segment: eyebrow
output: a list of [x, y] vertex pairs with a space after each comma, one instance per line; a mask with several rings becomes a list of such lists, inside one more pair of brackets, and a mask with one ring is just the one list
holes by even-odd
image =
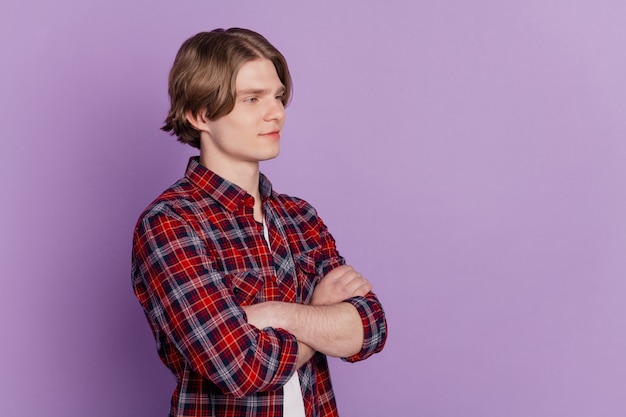
[[[247, 89], [237, 90], [237, 95], [260, 95], [271, 94], [273, 90], [269, 89], [262, 89], [251, 88]], [[283, 85], [281, 87], [277, 89], [277, 93], [284, 93], [286, 89]]]

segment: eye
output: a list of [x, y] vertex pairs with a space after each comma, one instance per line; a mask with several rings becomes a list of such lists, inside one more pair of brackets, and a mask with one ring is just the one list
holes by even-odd
[[248, 103], [254, 103], [258, 101], [258, 98], [256, 97], [248, 97], [243, 100], [243, 102]]

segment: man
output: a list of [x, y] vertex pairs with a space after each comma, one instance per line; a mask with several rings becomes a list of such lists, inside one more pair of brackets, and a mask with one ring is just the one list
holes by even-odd
[[132, 278], [134, 288], [155, 337], [160, 358], [176, 377], [177, 385], [172, 397], [170, 416], [338, 416], [330, 380], [326, 354], [352, 362], [362, 360], [383, 349], [387, 334], [385, 316], [369, 282], [345, 262], [337, 251], [334, 240], [314, 209], [303, 200], [276, 193], [267, 178], [259, 172], [259, 162], [277, 157], [292, 83], [285, 59], [265, 38], [255, 32], [236, 28], [196, 34], [181, 46], [168, 79], [171, 108], [163, 129], [178, 136], [178, 140], [200, 149], [200, 155], [190, 160], [184, 178], [165, 191], [142, 213], [134, 233]]

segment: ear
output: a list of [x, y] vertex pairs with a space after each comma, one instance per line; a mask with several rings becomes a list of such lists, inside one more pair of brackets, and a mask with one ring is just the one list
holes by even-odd
[[195, 114], [190, 110], [185, 111], [185, 116], [188, 122], [197, 130], [201, 132], [205, 131], [210, 133], [209, 126], [209, 122], [203, 110]]

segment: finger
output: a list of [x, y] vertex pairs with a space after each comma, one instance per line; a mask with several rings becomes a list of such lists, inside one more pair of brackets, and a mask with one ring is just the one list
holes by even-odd
[[[350, 294], [357, 295], [363, 295], [367, 293], [371, 289], [371, 285], [367, 279], [360, 274], [357, 273], [351, 277], [350, 281], [346, 283], [346, 289]], [[362, 294], [362, 291], [366, 292]]]
[[327, 274], [326, 274], [324, 278], [328, 278], [331, 280], [339, 279], [345, 275], [346, 274], [348, 274], [355, 270], [349, 265], [344, 265], [337, 267], [332, 270]]
[[373, 288], [372, 284], [369, 281], [355, 289], [354, 293], [353, 291], [353, 296], [364, 296], [368, 294]]
[[356, 271], [352, 269], [348, 270], [345, 270], [341, 275], [337, 275], [335, 279], [335, 281], [344, 285], [347, 285], [352, 281], [359, 278], [360, 274]]

